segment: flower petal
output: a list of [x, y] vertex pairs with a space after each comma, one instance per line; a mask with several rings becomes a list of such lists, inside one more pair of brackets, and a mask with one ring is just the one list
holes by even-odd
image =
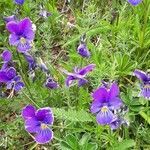
[[65, 84], [66, 82], [66, 86], [68, 86], [68, 87], [72, 84], [74, 80], [75, 80], [77, 79], [72, 76], [68, 76], [66, 79]]
[[36, 113], [36, 115], [37, 119], [43, 123], [47, 124], [51, 124], [52, 125], [54, 121], [54, 118], [51, 108], [47, 107], [39, 109], [38, 109]]
[[35, 118], [27, 118], [25, 121], [25, 129], [30, 133], [37, 133], [40, 129], [40, 125], [41, 125], [39, 121]]
[[122, 100], [120, 98], [116, 97], [117, 98], [110, 99], [108, 105], [109, 105], [109, 109], [110, 108], [113, 110], [120, 108], [123, 104]]
[[16, 4], [21, 5], [24, 3], [24, 0], [14, 0]]
[[112, 112], [108, 109], [106, 112], [103, 112], [101, 111], [97, 114], [96, 119], [99, 124], [103, 125], [110, 124], [112, 122], [113, 118], [113, 116], [114, 116]]
[[19, 36], [15, 34], [10, 34], [9, 39], [9, 44], [12, 45], [17, 46], [18, 45], [20, 41], [19, 40]]
[[[141, 95], [145, 98], [149, 100], [150, 100], [150, 85], [145, 85], [145, 88], [144, 86], [141, 92]], [[146, 86], [147, 86], [147, 87], [146, 88]]]
[[34, 39], [34, 35], [35, 35], [32, 29], [27, 29], [29, 30], [25, 30], [23, 34], [23, 38], [24, 37], [27, 39], [32, 41]]
[[53, 131], [51, 129], [47, 128], [43, 130], [42, 129], [38, 131], [37, 135], [35, 137], [35, 141], [39, 144], [43, 144], [47, 143], [53, 139]]
[[21, 31], [25, 31], [23, 33], [27, 32], [28, 30], [32, 30], [32, 23], [30, 19], [28, 18], [24, 18], [24, 19], [20, 21], [18, 25], [19, 25], [19, 30]]
[[16, 75], [16, 69], [12, 67], [10, 67], [7, 72], [7, 75], [10, 80], [14, 78]]
[[10, 61], [12, 57], [12, 53], [8, 50], [4, 50], [2, 54], [1, 55], [4, 62], [6, 62]]
[[17, 46], [19, 52], [24, 53], [30, 50], [31, 48], [31, 46], [29, 42], [27, 40], [25, 44], [22, 44], [20, 41]]
[[111, 86], [109, 93], [109, 99], [112, 99], [118, 96], [120, 92], [119, 89], [118, 85], [115, 83], [114, 82]]
[[7, 75], [5, 71], [0, 71], [0, 82], [5, 82], [9, 81], [9, 77], [8, 79]]
[[22, 109], [22, 117], [25, 119], [34, 118], [35, 116], [35, 111], [36, 111], [35, 107], [31, 105], [28, 105]]
[[100, 108], [104, 105], [98, 101], [93, 101], [91, 105], [91, 109], [90, 109], [92, 113], [95, 113], [100, 111]]
[[136, 77], [142, 81], [146, 82], [147, 80], [148, 82], [148, 75], [144, 72], [140, 70], [135, 70], [134, 73]]
[[50, 89], [54, 89], [58, 88], [58, 86], [57, 82], [56, 82], [50, 77], [48, 77], [46, 81], [45, 86]]
[[84, 76], [88, 73], [92, 71], [95, 67], [97, 65], [93, 64], [91, 64], [81, 69], [79, 72], [80, 75], [84, 75]]
[[14, 22], [16, 21], [10, 21], [12, 22], [8, 22], [6, 25], [6, 29], [11, 33], [19, 34], [19, 30], [18, 23]]
[[23, 82], [19, 81], [21, 82], [17, 82], [14, 87], [14, 89], [17, 93], [19, 91], [25, 86]]
[[15, 15], [11, 15], [13, 16], [3, 17], [3, 18], [6, 23], [10, 22], [11, 21], [17, 22], [15, 21], [17, 21], [17, 17]]
[[129, 3], [135, 6], [139, 4], [139, 3], [143, 1], [141, 0], [128, 0]]
[[102, 87], [99, 88], [95, 91], [94, 91], [92, 95], [93, 99], [100, 102], [100, 103], [104, 103], [107, 102], [108, 98], [108, 93], [106, 89]]
[[122, 122], [121, 119], [122, 118], [115, 117], [109, 125], [110, 125], [111, 130], [115, 130], [120, 127]]
[[78, 85], [79, 87], [85, 85], [88, 81], [85, 79], [79, 79], [78, 81]]
[[89, 50], [88, 50], [86, 45], [81, 43], [78, 47], [77, 50], [78, 54], [79, 54], [83, 57], [89, 58], [91, 54], [90, 54]]

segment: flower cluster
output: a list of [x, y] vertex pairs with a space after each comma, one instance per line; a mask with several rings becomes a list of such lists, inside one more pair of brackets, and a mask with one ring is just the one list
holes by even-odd
[[[15, 46], [19, 52], [23, 55], [28, 64], [28, 71], [34, 81], [35, 75], [35, 70], [38, 68], [45, 74], [46, 78], [45, 84], [43, 85], [49, 89], [55, 89], [59, 87], [58, 83], [54, 80], [48, 68], [41, 58], [39, 58], [40, 62], [37, 62], [36, 57], [33, 57], [29, 52], [33, 46], [33, 42], [35, 35], [35, 30], [33, 26], [35, 27], [31, 20], [27, 18], [20, 20], [14, 15], [8, 17], [4, 17], [4, 21], [6, 22], [6, 29], [10, 32], [9, 39], [9, 44]], [[119, 86], [114, 82], [109, 86], [105, 83], [93, 92], [92, 95], [93, 100], [91, 106], [91, 112], [96, 114], [96, 119], [98, 124], [103, 125], [109, 125], [112, 130], [119, 128], [122, 124], [128, 125], [128, 121], [125, 119], [125, 115], [128, 109], [126, 109], [120, 96]], [[53, 125], [54, 119], [53, 113], [51, 108], [47, 107], [38, 109], [31, 105], [26, 105], [22, 110], [22, 117], [25, 122], [25, 129], [33, 138], [38, 144], [43, 144], [47, 143], [53, 139], [53, 132], [50, 127]], [[17, 92], [21, 90], [24, 86], [20, 75], [18, 75], [13, 63], [12, 58], [12, 53], [6, 49], [1, 55], [2, 61], [2, 66], [0, 70], [0, 86], [5, 88], [11, 91], [9, 97], [11, 97]], [[80, 69], [76, 67], [72, 73], [62, 69], [62, 72], [66, 74], [67, 76], [65, 83], [69, 88], [76, 81], [79, 87], [85, 85], [88, 81], [86, 77], [88, 73], [92, 71], [97, 66], [94, 64], [90, 64]], [[135, 70], [134, 73], [141, 81], [141, 96], [145, 97], [146, 99], [150, 99], [150, 75], [140, 70]], [[87, 47], [85, 40], [85, 35], [82, 35], [80, 41], [80, 43], [77, 49], [77, 53], [84, 58], [90, 58], [91, 54]], [[52, 15], [41, 7], [40, 10], [39, 15], [45, 19]], [[139, 4], [143, 0], [128, 0], [129, 3], [135, 6]], [[24, 0], [13, 0], [18, 5], [24, 5]]]
[[10, 90], [11, 91], [9, 97], [12, 97], [15, 93], [16, 92], [20, 91], [24, 86], [24, 84], [21, 80], [21, 76], [17, 74], [17, 72], [15, 68], [14, 67], [12, 60], [12, 53], [10, 51], [6, 50], [5, 49], [1, 55], [3, 62], [2, 66], [0, 70], [0, 83], [4, 85], [5, 87], [6, 85], [6, 90]]

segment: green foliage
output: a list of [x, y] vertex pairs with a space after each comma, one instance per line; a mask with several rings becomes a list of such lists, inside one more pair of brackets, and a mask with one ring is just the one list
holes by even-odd
[[95, 143], [90, 142], [91, 137], [90, 135], [85, 133], [81, 138], [80, 140], [77, 136], [71, 135], [71, 134], [66, 136], [64, 141], [61, 142], [60, 147], [61, 150], [97, 150], [97, 144]]
[[54, 115], [55, 115], [57, 119], [64, 120], [68, 120], [74, 122], [92, 122], [93, 120], [91, 115], [84, 110], [81, 110], [77, 111], [72, 109], [68, 109], [67, 112], [65, 109], [59, 108], [53, 108]]
[[114, 145], [112, 149], [115, 150], [121, 150], [119, 149], [123, 150], [126, 150], [130, 148], [132, 148], [136, 145], [135, 144], [134, 140], [128, 139], [130, 140], [123, 140], [123, 141], [118, 143], [118, 142]]

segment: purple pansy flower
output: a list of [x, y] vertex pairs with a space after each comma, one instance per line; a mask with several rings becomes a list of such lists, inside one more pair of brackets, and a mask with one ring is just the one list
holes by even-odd
[[25, 0], [14, 0], [15, 3], [19, 5], [23, 5], [23, 4]]
[[135, 74], [137, 78], [141, 80], [141, 95], [147, 99], [150, 100], [150, 74], [144, 72], [140, 70], [135, 70], [134, 73]]
[[27, 105], [27, 106], [23, 108], [22, 112], [22, 116], [25, 121], [25, 128], [27, 131], [27, 132], [35, 134], [34, 136], [34, 140], [39, 144], [43, 144], [47, 143], [53, 139], [53, 132], [49, 127], [49, 125], [52, 125], [54, 121], [54, 117], [51, 108], [47, 107], [36, 110], [32, 105]]
[[46, 87], [49, 89], [55, 89], [59, 87], [58, 83], [55, 81], [54, 81], [52, 77], [47, 77], [46, 81], [45, 86]]
[[10, 90], [15, 91], [17, 92], [23, 88], [24, 86], [24, 84], [21, 80], [21, 78], [18, 74], [17, 76], [16, 69], [12, 67], [10, 67], [10, 68], [4, 71], [5, 70], [0, 71], [0, 82], [5, 83], [6, 85], [6, 89], [12, 89]]
[[79, 54], [83, 57], [89, 58], [91, 54], [90, 53], [88, 49], [87, 48], [86, 44], [85, 43], [81, 43], [78, 47], [77, 50], [78, 54]]
[[3, 17], [3, 18], [6, 23], [10, 22], [11, 21], [17, 22], [18, 20], [16, 16], [15, 15], [11, 15], [13, 16]]
[[130, 4], [135, 6], [142, 2], [142, 0], [128, 0], [128, 1]]
[[70, 86], [73, 82], [74, 81], [78, 80], [76, 81], [78, 81], [78, 85], [79, 87], [82, 86], [88, 82], [85, 78], [88, 73], [94, 69], [96, 65], [95, 64], [91, 64], [87, 66], [85, 66], [85, 67], [81, 69], [77, 68], [74, 69], [74, 73], [70, 73], [64, 70], [61, 70], [67, 75], [68, 75], [67, 79], [66, 80], [66, 86]]
[[16, 72], [15, 68], [11, 67], [6, 70], [1, 70], [0, 73], [0, 82], [7, 83], [7, 82], [12, 80], [16, 75]]
[[6, 26], [7, 30], [11, 33], [9, 37], [9, 41], [10, 45], [13, 45], [17, 47], [18, 51], [23, 53], [31, 49], [31, 44], [34, 38], [34, 32], [32, 28], [32, 23], [29, 18], [26, 18], [20, 21], [21, 22], [16, 22], [12, 21], [7, 23]]
[[22, 81], [20, 76], [18, 75], [16, 76], [11, 80], [6, 83], [6, 88], [16, 92], [20, 91], [25, 85], [24, 84]]
[[117, 84], [115, 83], [113, 83], [110, 88], [111, 89], [108, 89], [103, 86], [99, 87], [92, 95], [93, 99], [94, 99], [91, 106], [91, 112], [93, 113], [97, 113], [96, 119], [99, 124], [103, 125], [110, 124], [113, 120], [114, 117], [113, 110], [118, 109], [122, 106], [123, 103], [122, 102], [120, 98], [119, 97], [119, 88]]

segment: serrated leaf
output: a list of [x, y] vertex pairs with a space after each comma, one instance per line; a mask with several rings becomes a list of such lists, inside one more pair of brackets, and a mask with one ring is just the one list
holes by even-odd
[[53, 110], [54, 114], [57, 119], [66, 120], [72, 121], [75, 122], [90, 122], [94, 121], [92, 120], [92, 116], [87, 112], [83, 110], [78, 111], [74, 110], [71, 109], [67, 110], [60, 108], [53, 108]]

